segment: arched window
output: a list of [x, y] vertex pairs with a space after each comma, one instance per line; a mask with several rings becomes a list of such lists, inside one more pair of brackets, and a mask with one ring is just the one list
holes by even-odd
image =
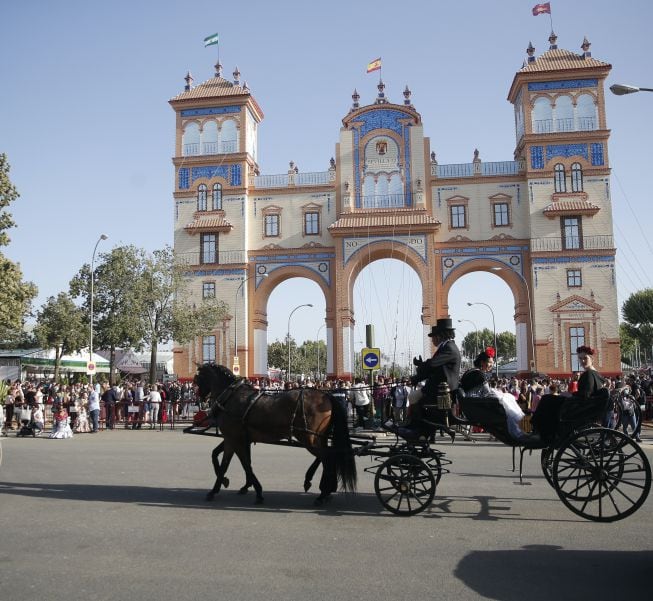
[[556, 120], [555, 119], [556, 124], [555, 131], [560, 132], [568, 132], [574, 130], [574, 111], [572, 101], [569, 96], [559, 96], [556, 100], [555, 112]]
[[201, 184], [198, 186], [197, 199], [197, 211], [207, 211], [207, 187], [205, 184]]
[[202, 132], [202, 154], [218, 154], [218, 131], [216, 122], [212, 121], [209, 121], [204, 124]]
[[583, 177], [582, 168], [579, 163], [573, 163], [571, 166], [571, 184], [572, 192], [583, 192]]
[[222, 185], [219, 183], [213, 183], [212, 198], [213, 210], [222, 210]]
[[233, 119], [227, 119], [222, 125], [220, 135], [220, 149], [221, 153], [233, 153], [238, 152], [238, 135], [236, 123]]
[[541, 97], [535, 101], [532, 112], [532, 132], [537, 134], [542, 133], [549, 133], [553, 131], [552, 107], [549, 98]]
[[191, 122], [185, 126], [182, 138], [182, 155], [184, 156], [199, 155], [199, 144], [200, 140], [199, 125], [195, 122]]
[[583, 94], [578, 97], [576, 105], [576, 112], [578, 123], [578, 129], [584, 131], [594, 130], [598, 128], [598, 121], [595, 101], [592, 95], [587, 94]]
[[563, 164], [558, 163], [554, 167], [554, 192], [566, 192], [566, 185], [565, 168]]

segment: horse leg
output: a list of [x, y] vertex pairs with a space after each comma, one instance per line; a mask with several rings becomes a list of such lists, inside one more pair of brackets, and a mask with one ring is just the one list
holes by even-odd
[[[238, 494], [243, 495], [247, 493], [250, 487], [254, 483], [246, 476], [246, 481], [244, 486], [239, 489]], [[247, 461], [251, 466], [251, 444], [249, 444], [246, 451], [247, 455]]]
[[224, 477], [234, 453], [234, 450], [229, 445], [224, 452], [223, 459], [219, 466], [215, 483], [212, 489], [207, 493], [206, 498], [207, 502], [213, 500], [214, 496], [219, 493], [220, 489], [223, 484], [225, 479]]
[[319, 506], [321, 505], [330, 498], [332, 493], [337, 491], [337, 475], [335, 461], [326, 448], [323, 450], [322, 465], [323, 465], [322, 476], [320, 482], [320, 495], [315, 500], [315, 505]]
[[262, 493], [262, 487], [254, 473], [251, 464], [250, 444], [245, 444], [234, 451], [237, 452], [236, 453], [246, 474], [246, 487], [251, 484], [254, 488], [256, 493], [256, 497], [255, 504], [262, 504], [264, 500]]
[[[218, 478], [220, 471], [220, 464], [219, 455], [223, 452], [224, 446], [224, 442], [221, 442], [212, 452], [212, 462], [216, 476]], [[222, 486], [228, 489], [229, 483], [229, 479], [223, 476], [222, 482]]]
[[309, 467], [305, 475], [304, 484], [304, 492], [308, 492], [311, 487], [312, 483], [312, 479], [315, 473], [321, 462], [321, 458], [317, 457], [315, 459]]

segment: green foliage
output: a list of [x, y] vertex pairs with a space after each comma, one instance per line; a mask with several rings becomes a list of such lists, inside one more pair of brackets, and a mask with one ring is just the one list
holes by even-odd
[[509, 361], [516, 358], [516, 336], [512, 332], [506, 331], [497, 334], [497, 354], [505, 361]]
[[[473, 359], [482, 351], [490, 346], [494, 346], [494, 332], [486, 328], [476, 332], [472, 331], [466, 335], [461, 344], [463, 355]], [[502, 361], [509, 361], [515, 358], [516, 354], [516, 336], [508, 331], [497, 333], [497, 356]]]
[[[624, 321], [623, 328], [628, 337], [638, 342], [641, 348], [650, 349], [653, 344], [653, 289], [648, 288], [632, 294], [624, 303], [622, 307], [622, 314]], [[626, 355], [622, 347], [622, 355]]]
[[[12, 262], [0, 252], [0, 342], [6, 343], [15, 340], [20, 337], [24, 324], [25, 317], [30, 313], [32, 300], [37, 295], [37, 288], [31, 282], [23, 282], [21, 270], [19, 264]], [[0, 246], [7, 246], [10, 240], [6, 230], [16, 226], [10, 214], [5, 208], [20, 196], [8, 177], [10, 168], [5, 154], [0, 154]]]
[[[326, 372], [327, 350], [326, 344], [323, 340], [315, 341], [306, 341], [300, 346], [297, 345], [294, 339], [290, 338], [290, 363], [291, 375], [293, 380], [297, 379], [302, 375], [306, 378], [316, 379], [318, 376], [318, 360], [319, 362], [319, 372], [323, 379]], [[288, 368], [288, 345], [286, 341], [276, 341], [268, 346], [268, 365], [271, 367], [279, 368], [286, 372]]]
[[78, 351], [86, 345], [86, 329], [84, 325], [82, 310], [75, 305], [72, 299], [68, 294], [62, 292], [56, 297], [49, 297], [37, 314], [37, 324], [34, 333], [40, 345], [46, 349], [55, 348], [55, 364], [54, 378], [57, 382], [59, 377], [60, 362], [63, 355], [71, 352]]
[[7, 158], [6, 154], [2, 153], [0, 156], [0, 246], [7, 246], [10, 240], [6, 230], [16, 226], [10, 213], [4, 209], [19, 197], [19, 193], [11, 182], [9, 176], [10, 167]]
[[622, 361], [630, 365], [631, 365], [636, 352], [637, 338], [631, 334], [632, 330], [632, 327], [625, 323], [620, 323], [620, 348]]

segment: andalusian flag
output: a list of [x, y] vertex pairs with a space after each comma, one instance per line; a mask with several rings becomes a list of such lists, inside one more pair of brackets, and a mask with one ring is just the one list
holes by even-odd
[[381, 68], [381, 58], [379, 57], [368, 64], [367, 69], [367, 73], [382, 69]]
[[207, 47], [211, 45], [215, 45], [219, 43], [219, 38], [218, 33], [217, 33], [204, 38], [204, 46]]

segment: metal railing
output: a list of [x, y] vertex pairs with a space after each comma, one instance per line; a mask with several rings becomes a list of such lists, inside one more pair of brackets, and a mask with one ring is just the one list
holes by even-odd
[[473, 177], [476, 175], [489, 176], [512, 175], [516, 175], [524, 171], [525, 167], [524, 161], [499, 161], [495, 162], [486, 162], [476, 163], [479, 167], [475, 171], [475, 163], [449, 164], [439, 165], [431, 164], [431, 175], [440, 178], [450, 178]]
[[599, 235], [597, 236], [585, 236], [581, 238], [577, 236], [563, 237], [553, 237], [535, 238], [531, 239], [531, 252], [551, 252], [567, 250], [614, 250], [614, 238], [610, 235]]
[[326, 171], [322, 172], [308, 172], [304, 173], [300, 172], [295, 175], [295, 185], [301, 186], [324, 185], [330, 183], [330, 172]]
[[267, 175], [261, 175], [253, 177], [253, 186], [256, 188], [278, 188], [292, 186], [304, 186], [327, 185], [333, 182], [332, 170], [322, 172], [313, 172]]
[[274, 175], [262, 175], [254, 177], [254, 188], [272, 188], [287, 187], [289, 184], [289, 178], [288, 174], [278, 174]]
[[396, 208], [405, 206], [405, 198], [404, 194], [387, 194], [383, 195], [366, 195], [361, 197], [362, 203], [362, 207], [368, 209]]
[[579, 130], [584, 131], [589, 131], [597, 129], [597, 119], [594, 117], [580, 117], [579, 120]]
[[183, 145], [183, 156], [188, 156], [199, 155], [200, 151], [200, 147], [199, 143], [188, 143]]
[[199, 251], [189, 251], [180, 253], [176, 253], [175, 257], [178, 263], [182, 265], [193, 266], [208, 264], [218, 264], [222, 265], [229, 264], [242, 264], [247, 262], [247, 252], [244, 250], [231, 250], [227, 251], [220, 251], [214, 254], [216, 261], [204, 260], [210, 258], [207, 256], [203, 257]]
[[218, 154], [234, 153], [238, 151], [238, 143], [236, 139], [232, 141], [212, 142], [204, 142], [200, 147], [200, 143], [188, 143], [183, 145], [182, 152], [182, 156], [190, 156]]

